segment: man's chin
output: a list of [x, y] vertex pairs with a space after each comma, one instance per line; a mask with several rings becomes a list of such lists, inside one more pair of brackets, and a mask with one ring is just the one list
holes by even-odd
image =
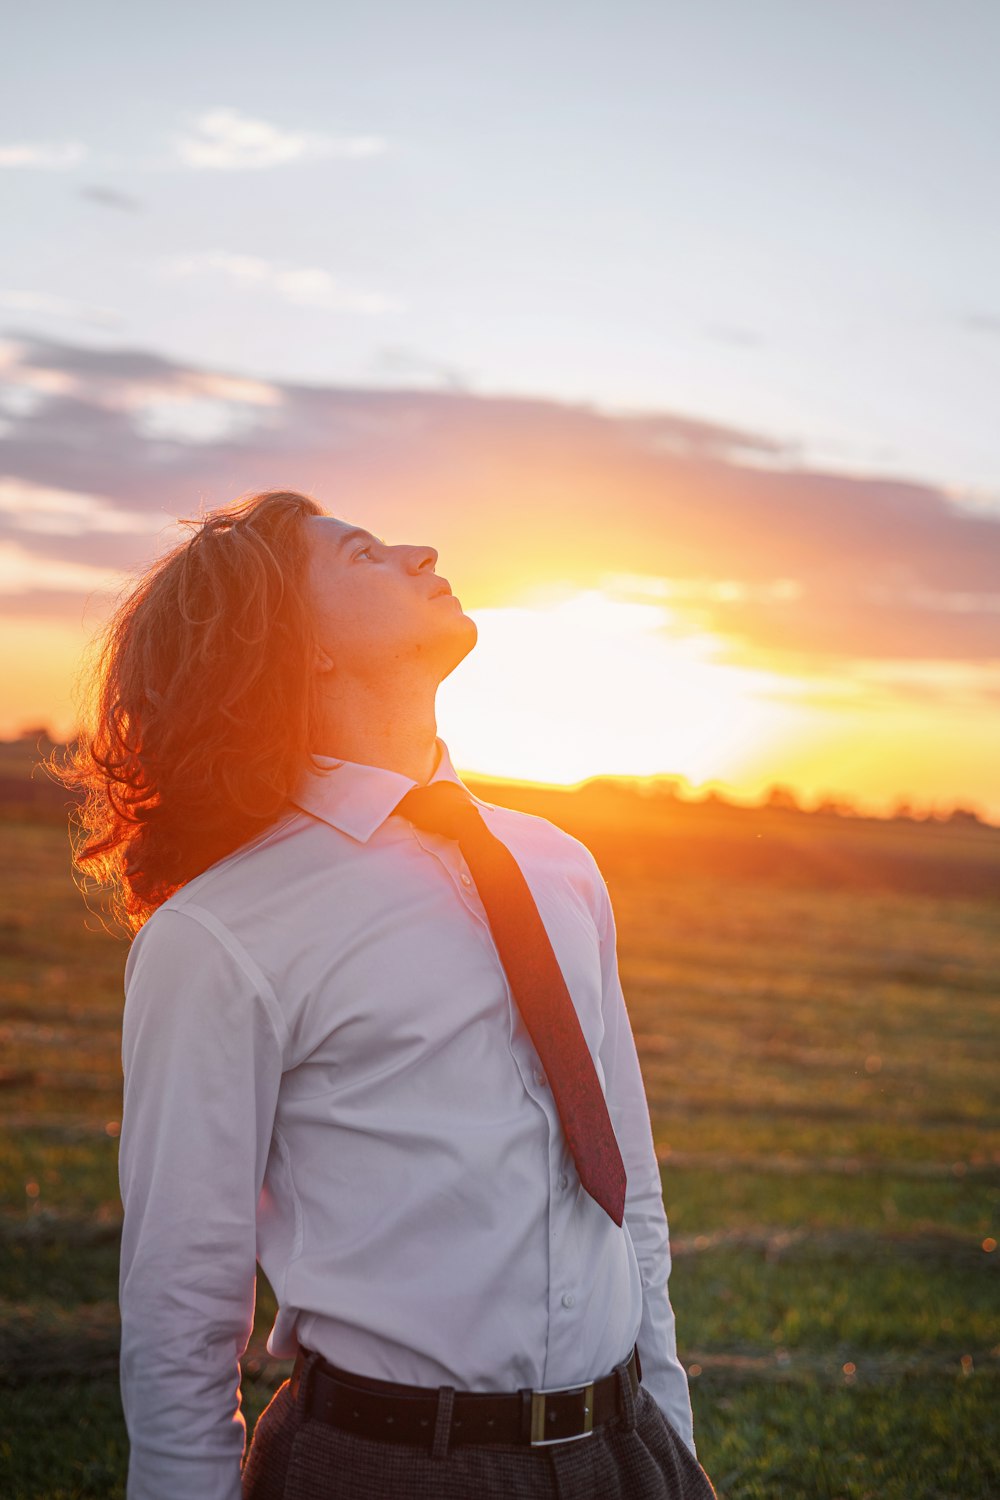
[[440, 643], [440, 652], [444, 668], [441, 674], [441, 680], [448, 676], [465, 658], [474, 648], [478, 640], [478, 626], [467, 616], [463, 616], [468, 628], [454, 631], [448, 641]]

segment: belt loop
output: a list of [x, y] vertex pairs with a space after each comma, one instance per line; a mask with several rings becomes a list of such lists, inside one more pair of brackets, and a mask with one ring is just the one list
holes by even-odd
[[439, 1460], [446, 1458], [448, 1453], [455, 1396], [455, 1388], [448, 1386], [440, 1386], [438, 1392], [438, 1400], [434, 1432], [430, 1455], [432, 1459]]
[[635, 1431], [637, 1419], [636, 1403], [630, 1376], [629, 1362], [627, 1361], [615, 1367], [615, 1372], [618, 1382], [622, 1414], [622, 1430], [626, 1432]]
[[311, 1375], [320, 1357], [319, 1352], [311, 1351], [299, 1344], [291, 1383], [295, 1397], [295, 1403], [301, 1419], [305, 1419], [308, 1413], [307, 1409], [311, 1383]]

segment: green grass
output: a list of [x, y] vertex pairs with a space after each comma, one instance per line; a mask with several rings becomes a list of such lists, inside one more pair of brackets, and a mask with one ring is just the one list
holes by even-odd
[[693, 1392], [700, 1455], [719, 1494], [747, 1500], [774, 1500], [774, 1496], [808, 1497], [812, 1500], [882, 1500], [888, 1496], [919, 1500], [961, 1497], [965, 1500], [990, 1500], [1000, 1490], [1000, 1466], [989, 1434], [996, 1431], [997, 1381], [972, 1376], [947, 1379], [903, 1379], [874, 1389], [859, 1382], [849, 1387], [745, 1384], [733, 1390], [708, 1392], [702, 1387]]
[[7, 1213], [29, 1217], [45, 1212], [64, 1214], [86, 1214], [100, 1211], [121, 1213], [117, 1170], [117, 1141], [102, 1133], [76, 1140], [63, 1140], [57, 1135], [29, 1131], [0, 1135], [0, 1208]]
[[[1000, 943], [995, 907], [984, 899], [786, 884], [690, 873], [683, 880], [603, 859], [618, 924], [620, 968], [646, 1076], [674, 1251], [671, 1287], [681, 1356], [690, 1373], [698, 1452], [722, 1500], [825, 1496], [832, 1500], [935, 1500], [1000, 1494], [1000, 1467], [991, 1438], [1000, 1397], [1000, 1249], [1000, 1128], [996, 1031]], [[126, 950], [87, 915], [67, 871], [65, 834], [50, 825], [7, 825], [10, 860], [0, 879], [0, 1120], [0, 1495], [16, 1500], [123, 1495], [127, 1445], [116, 1379], [121, 980]], [[243, 1407], [249, 1430], [289, 1368], [262, 1348], [275, 1309], [272, 1291], [261, 1276], [254, 1336], [244, 1362]]]
[[977, 1235], [996, 1234], [1000, 1191], [994, 1184], [973, 1179], [923, 1180], [876, 1173], [849, 1176], [811, 1172], [796, 1176], [754, 1172], [752, 1168], [735, 1171], [681, 1171], [667, 1167], [664, 1171], [664, 1197], [672, 1235], [744, 1228], [761, 1224], [799, 1228], [917, 1229], [930, 1231], [944, 1226]]
[[754, 1349], [771, 1344], [790, 1350], [831, 1351], [841, 1363], [866, 1352], [985, 1350], [997, 1339], [997, 1277], [991, 1269], [959, 1270], [946, 1255], [931, 1263], [896, 1249], [891, 1257], [868, 1258], [862, 1241], [853, 1249], [812, 1251], [807, 1242], [803, 1250], [771, 1260], [766, 1252], [720, 1250], [681, 1261], [676, 1281], [685, 1285], [677, 1316], [689, 1343], [696, 1342], [699, 1352]]
[[9, 1500], [101, 1500], [107, 1497], [125, 1497], [124, 1478], [128, 1449], [116, 1380], [91, 1381], [84, 1375], [72, 1380], [26, 1384], [3, 1392], [3, 1430], [0, 1439], [0, 1492]]
[[37, 1306], [43, 1297], [46, 1304], [66, 1309], [115, 1299], [117, 1295], [118, 1260], [118, 1236], [112, 1232], [105, 1242], [96, 1244], [74, 1243], [71, 1237], [40, 1244], [28, 1240], [0, 1243], [0, 1281], [5, 1301], [16, 1304], [34, 1301]]

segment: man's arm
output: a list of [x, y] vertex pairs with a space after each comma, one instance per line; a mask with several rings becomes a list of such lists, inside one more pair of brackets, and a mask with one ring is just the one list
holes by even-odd
[[266, 1165], [282, 1067], [281, 1020], [265, 979], [208, 913], [164, 908], [139, 932], [126, 965], [123, 1037], [124, 1101], [118, 1168], [124, 1212], [119, 1291], [122, 1323], [120, 1382], [130, 1444], [127, 1500], [239, 1500], [246, 1430], [239, 1399], [240, 1360], [252, 1331], [256, 1268], [256, 1207]]
[[616, 927], [608, 888], [595, 862], [598, 885], [599, 923], [605, 1035], [599, 1054], [605, 1075], [608, 1106], [627, 1174], [625, 1220], [637, 1255], [643, 1291], [643, 1313], [637, 1342], [642, 1366], [642, 1381], [674, 1428], [697, 1457], [693, 1433], [693, 1419], [687, 1374], [677, 1355], [675, 1321], [668, 1291], [671, 1262], [668, 1227], [645, 1090], [618, 972]]

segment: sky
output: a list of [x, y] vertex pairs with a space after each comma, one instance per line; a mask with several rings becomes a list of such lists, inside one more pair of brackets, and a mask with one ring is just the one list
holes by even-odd
[[0, 734], [41, 722], [70, 733], [80, 652], [118, 591], [177, 536], [175, 519], [263, 487], [294, 486], [386, 539], [428, 542], [480, 631], [476, 652], [441, 686], [438, 721], [458, 766], [491, 774], [570, 783], [595, 774], [675, 774], [749, 798], [777, 780], [809, 799], [840, 797], [864, 808], [969, 806], [1000, 822], [1000, 282], [1000, 96], [995, 85], [1000, 13], [993, 3], [636, 3], [302, 5], [26, 6], [4, 28], [18, 67], [0, 99], [0, 650]]

